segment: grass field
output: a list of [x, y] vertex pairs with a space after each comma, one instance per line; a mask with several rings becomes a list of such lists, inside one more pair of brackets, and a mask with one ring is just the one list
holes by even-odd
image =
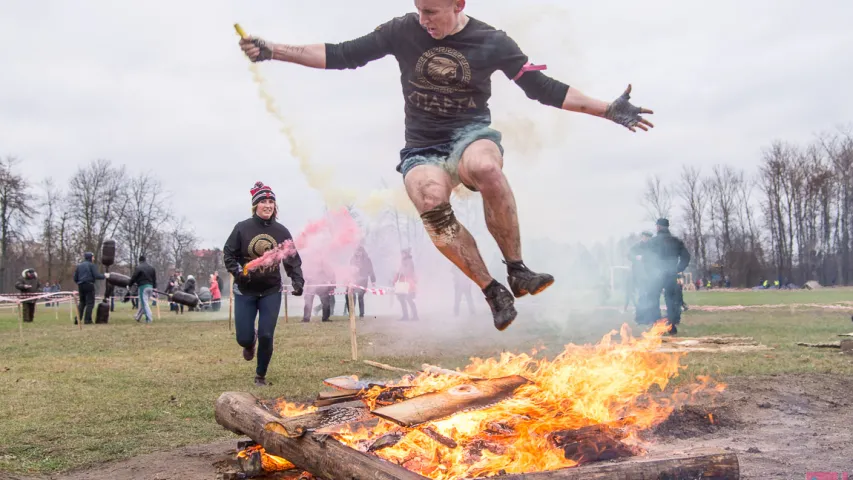
[[[67, 307], [63, 307], [57, 320], [54, 309], [40, 307], [35, 323], [25, 325], [22, 340], [13, 310], [0, 310], [0, 471], [25, 472], [55, 472], [149, 452], [232, 437], [213, 421], [213, 402], [223, 391], [248, 391], [264, 397], [285, 396], [296, 401], [308, 401], [316, 394], [324, 378], [345, 374], [387, 379], [391, 373], [350, 361], [348, 321], [337, 316], [331, 324], [280, 322], [276, 332], [275, 352], [268, 376], [273, 385], [262, 390], [252, 385], [254, 363], [245, 363], [222, 315], [193, 313], [179, 317], [163, 312], [163, 319], [149, 327], [134, 322], [128, 306], [120, 305], [108, 325], [87, 325], [82, 331], [69, 323]], [[506, 332], [495, 332], [487, 315], [466, 321], [425, 318], [417, 324], [402, 324], [391, 319], [369, 319], [360, 324], [359, 343], [363, 357], [411, 369], [427, 361], [452, 368], [464, 365], [471, 356], [493, 356], [504, 350], [527, 351], [539, 344], [546, 345], [545, 355], [554, 355], [567, 343], [596, 343], [602, 335], [626, 322], [639, 333], [630, 316], [610, 311], [562, 317], [551, 311], [543, 321], [534, 314], [525, 314]], [[853, 362], [834, 351], [794, 346], [795, 341], [821, 342], [838, 340], [837, 334], [853, 331], [848, 312], [799, 308], [795, 311], [686, 312], [680, 334], [684, 336], [727, 334], [751, 336], [775, 350], [745, 354], [691, 354], [684, 362], [686, 371], [675, 383], [706, 373], [722, 380], [731, 375], [831, 372], [853, 374]], [[852, 289], [828, 289], [819, 291], [687, 292], [686, 299], [690, 305], [837, 303], [853, 299]]]

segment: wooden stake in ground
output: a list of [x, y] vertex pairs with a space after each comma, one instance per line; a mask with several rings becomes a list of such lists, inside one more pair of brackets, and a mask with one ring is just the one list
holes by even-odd
[[287, 459], [298, 467], [322, 478], [343, 478], [355, 480], [424, 480], [425, 478], [400, 466], [375, 456], [360, 452], [344, 445], [331, 437], [307, 432], [297, 438], [287, 436], [281, 423], [289, 421], [274, 415], [261, 406], [257, 398], [247, 393], [225, 392], [215, 402], [215, 417], [217, 422], [227, 429], [240, 435], [245, 435], [263, 446], [267, 453]]
[[418, 373], [414, 371], [407, 369], [396, 367], [389, 365], [373, 361], [368, 360], [364, 360], [363, 363], [382, 369], [392, 371], [396, 371], [408, 373]]
[[161, 302], [159, 298], [156, 298], [156, 303], [157, 317], [158, 323], [161, 319], [161, 317], [160, 304]]
[[233, 274], [229, 283], [229, 309], [228, 324], [229, 332], [233, 331], [232, 330], [232, 323], [233, 301], [234, 297], [233, 288], [233, 283], [234, 281]]
[[352, 288], [348, 288], [347, 295], [347, 300], [349, 308], [350, 335], [351, 339], [352, 360], [356, 361], [358, 357], [358, 352], [356, 330], [356, 320], [354, 308], [354, 293]]
[[[74, 313], [74, 307], [76, 303], [75, 301], [75, 297], [73, 294], [70, 296], [69, 303], [69, 319], [71, 323], [72, 329], [73, 327]], [[79, 327], [82, 331], [82, 321], [78, 320]]]
[[19, 302], [17, 306], [18, 311], [19, 323], [19, 334], [21, 339], [23, 339], [23, 307], [21, 303]]
[[284, 323], [287, 323], [289, 315], [288, 310], [288, 301], [289, 293], [286, 289], [283, 293], [284, 299]]

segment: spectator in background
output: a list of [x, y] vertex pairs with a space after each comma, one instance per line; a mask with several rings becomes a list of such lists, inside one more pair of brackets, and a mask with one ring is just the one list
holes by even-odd
[[[48, 294], [52, 292], [52, 287], [50, 282], [46, 282], [42, 288], [42, 293], [44, 294]], [[44, 305], [46, 308], [52, 306], [52, 303], [51, 303], [48, 298]]]
[[[365, 314], [364, 301], [365, 289], [359, 287], [364, 287], [375, 284], [376, 280], [372, 262], [363, 246], [359, 246], [356, 250], [351, 260], [351, 265], [354, 269], [354, 282], [356, 286], [354, 289], [355, 300], [357, 301], [359, 310], [359, 318], [363, 318]], [[345, 312], [349, 309], [346, 307]], [[348, 302], [345, 304], [348, 306]]]
[[454, 316], [459, 316], [460, 305], [463, 297], [465, 298], [468, 306], [469, 315], [474, 315], [475, 311], [473, 303], [472, 289], [471, 288], [472, 283], [461, 270], [453, 265], [451, 271], [453, 279], [454, 291]]
[[150, 324], [153, 320], [153, 315], [150, 308], [151, 296], [154, 287], [157, 283], [156, 278], [156, 270], [149, 264], [148, 264], [144, 255], [140, 255], [138, 264], [130, 280], [130, 285], [136, 285], [138, 293], [138, 309], [135, 318], [138, 323], [144, 313], [146, 319], [146, 324]]
[[[177, 291], [180, 291], [183, 283], [183, 280], [180, 273], [180, 270], [176, 270], [170, 277], [169, 281], [167, 285], [164, 293], [169, 295]], [[179, 310], [179, 305], [175, 302], [170, 302], [170, 311], [178, 312], [183, 313], [183, 306], [181, 305]]]
[[[94, 254], [91, 252], [84, 252], [84, 260], [77, 265], [73, 277], [74, 282], [78, 285], [79, 302], [78, 307], [78, 318], [84, 321], [85, 324], [92, 324], [92, 311], [94, 307], [95, 299], [95, 281], [106, 279], [105, 275], [98, 272], [96, 267], [93, 262]], [[77, 324], [76, 318], [74, 323]]]
[[[415, 321], [419, 320], [416, 306], [414, 301], [416, 290], [417, 279], [415, 274], [414, 265], [411, 253], [411, 249], [404, 249], [401, 253], [401, 266], [393, 280], [394, 284], [395, 293], [401, 305], [403, 316], [398, 320], [403, 321], [411, 320]], [[410, 309], [412, 313], [410, 318], [409, 311]]]
[[[182, 291], [187, 294], [196, 295], [196, 281], [193, 275], [188, 275], [185, 283], [183, 284]], [[188, 311], [195, 311], [195, 307], [188, 307]]]
[[681, 289], [677, 281], [677, 275], [683, 273], [692, 258], [683, 241], [671, 234], [669, 228], [670, 224], [668, 219], [662, 218], [656, 222], [657, 234], [648, 243], [648, 252], [651, 256], [649, 264], [653, 272], [651, 281], [658, 303], [660, 298], [660, 291], [663, 290], [667, 311], [667, 321], [669, 328], [669, 334], [677, 334], [677, 326], [680, 322], [682, 309]]
[[326, 261], [321, 259], [319, 263], [311, 262], [303, 263], [303, 272], [306, 284], [304, 295], [304, 301], [303, 322], [308, 323], [310, 320], [315, 296], [319, 296], [322, 312], [322, 322], [330, 321], [332, 306], [332, 300], [335, 289], [334, 285], [336, 280], [335, 275], [333, 270]]
[[221, 298], [220, 281], [219, 277], [218, 272], [214, 272], [214, 273], [210, 275], [210, 291], [212, 300], [211, 303], [211, 307], [212, 311], [219, 311], [221, 306]]
[[[20, 279], [16, 282], [15, 287], [22, 294], [29, 296], [37, 295], [41, 290], [41, 284], [34, 268], [29, 268], [22, 271]], [[36, 308], [36, 300], [21, 302], [23, 321], [28, 323], [33, 322]]]

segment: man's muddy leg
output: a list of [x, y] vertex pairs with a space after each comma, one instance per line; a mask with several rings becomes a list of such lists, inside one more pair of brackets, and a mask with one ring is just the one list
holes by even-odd
[[477, 189], [483, 197], [485, 220], [488, 228], [498, 245], [507, 262], [517, 262], [522, 260], [520, 233], [516, 202], [508, 181], [502, 170], [503, 158], [497, 145], [490, 140], [482, 139], [474, 142], [466, 148], [459, 163], [459, 176], [463, 183]]
[[443, 169], [434, 165], [418, 165], [408, 172], [405, 178], [405, 184], [408, 195], [421, 215], [426, 229], [437, 249], [482, 289], [489, 285], [493, 280], [478, 250], [476, 242], [470, 233], [456, 218], [450, 206], [449, 200], [453, 185], [450, 175]]

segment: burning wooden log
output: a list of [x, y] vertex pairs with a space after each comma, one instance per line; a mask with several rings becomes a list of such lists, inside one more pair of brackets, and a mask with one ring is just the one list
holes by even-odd
[[698, 451], [685, 453], [678, 455], [669, 455], [665, 458], [655, 457], [634, 457], [629, 459], [557, 470], [500, 476], [500, 480], [547, 480], [556, 479], [567, 480], [644, 479], [698, 479], [735, 480], [739, 479], [739, 462], [736, 454], [719, 452], [704, 452]]
[[425, 478], [400, 466], [371, 455], [352, 449], [329, 437], [318, 435], [306, 430], [298, 437], [289, 436], [283, 424], [300, 417], [285, 419], [274, 415], [262, 407], [258, 399], [251, 394], [236, 392], [225, 392], [217, 400], [215, 406], [215, 417], [217, 422], [225, 428], [238, 434], [245, 435], [261, 445], [269, 454], [283, 457], [297, 466], [317, 476], [330, 479], [335, 478], [385, 480], [421, 480]]
[[641, 449], [624, 444], [620, 441], [627, 436], [628, 432], [621, 428], [612, 428], [608, 425], [600, 424], [582, 427], [578, 429], [553, 432], [549, 436], [551, 443], [558, 448], [563, 449], [565, 458], [576, 462], [581, 465], [594, 462], [632, 456], [644, 453]]
[[411, 427], [448, 417], [458, 412], [484, 408], [495, 404], [511, 396], [515, 390], [521, 386], [530, 382], [523, 377], [516, 375], [492, 379], [473, 379], [464, 384], [453, 387], [442, 391], [423, 394], [405, 401], [382, 407], [373, 410], [373, 414], [405, 427]]
[[361, 396], [362, 390], [336, 390], [338, 391], [326, 392], [319, 392], [317, 399], [313, 402], [313, 406], [318, 407], [327, 406], [335, 404], [358, 400]]

